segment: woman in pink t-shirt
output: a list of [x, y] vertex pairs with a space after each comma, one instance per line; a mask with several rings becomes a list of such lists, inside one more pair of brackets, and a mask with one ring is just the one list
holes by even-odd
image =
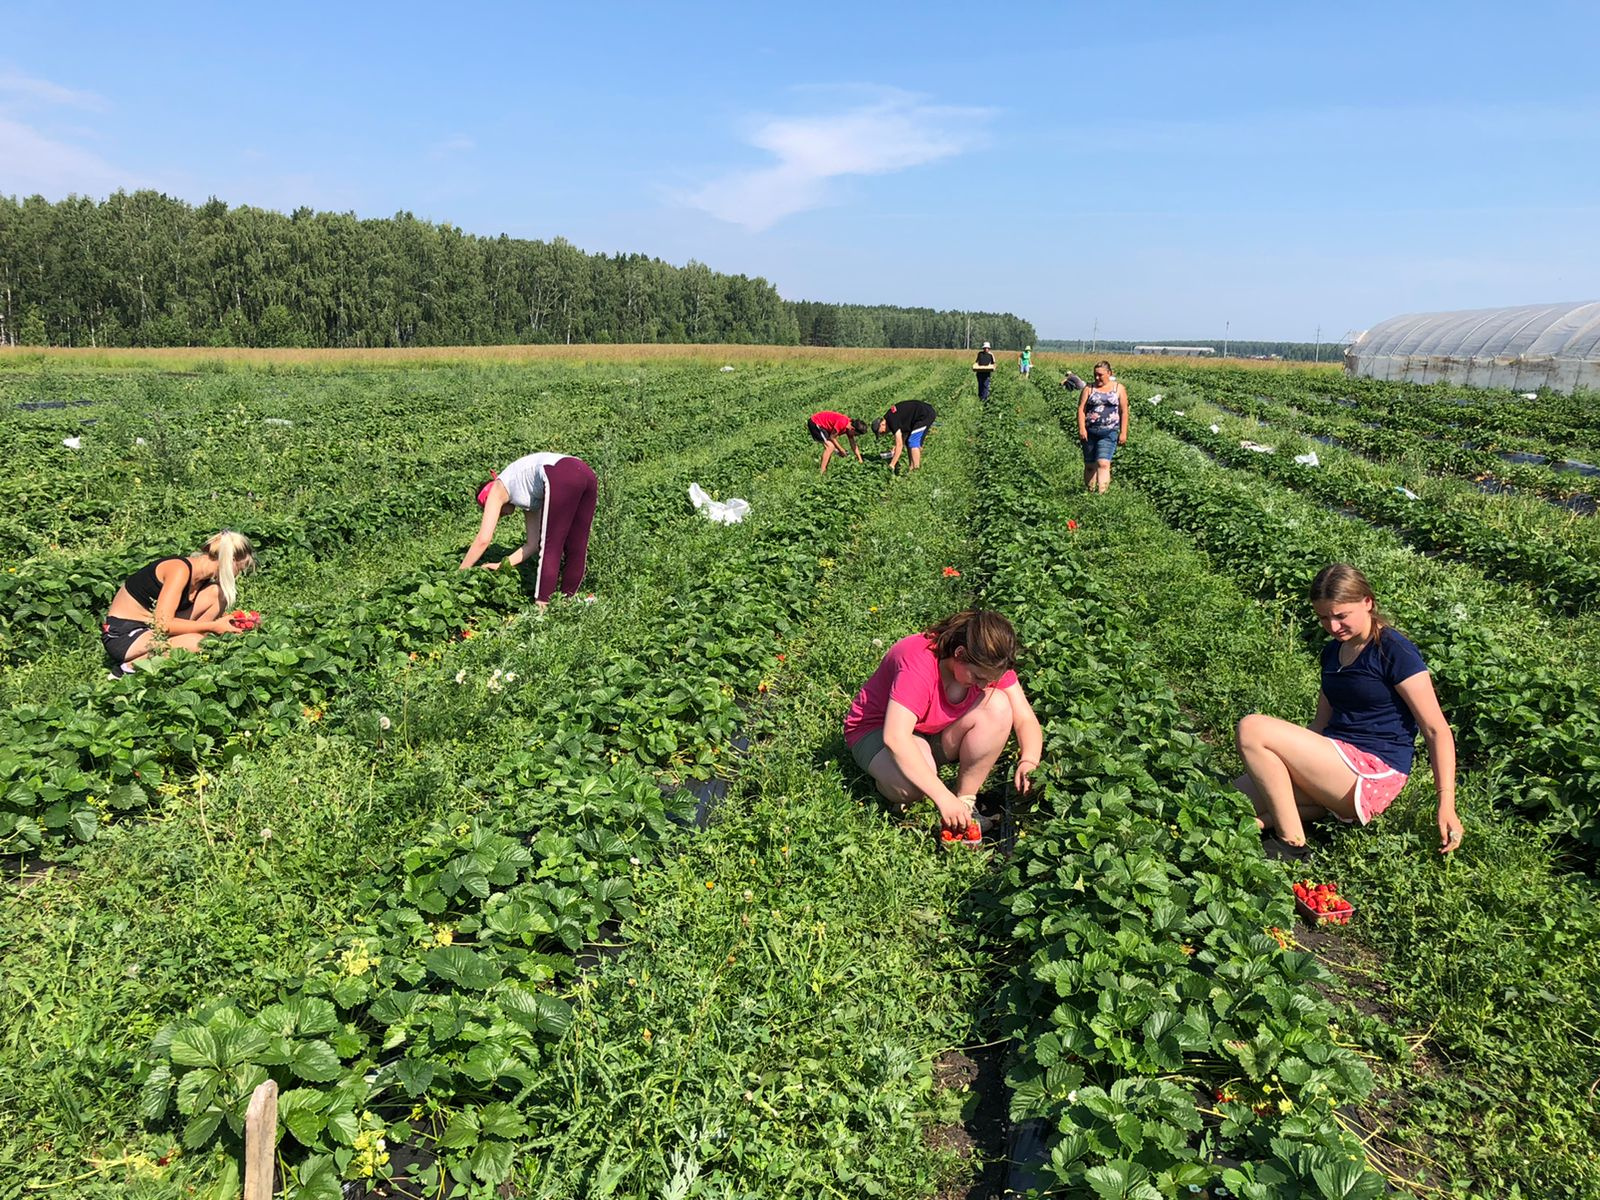
[[[934, 802], [945, 828], [966, 829], [978, 793], [1015, 729], [1021, 753], [1013, 781], [1019, 791], [1027, 792], [1042, 755], [1042, 730], [1013, 668], [1018, 648], [1014, 630], [1003, 614], [970, 609], [956, 614], [927, 630], [897, 641], [854, 699], [844, 723], [845, 738], [858, 765], [876, 780], [880, 793], [901, 808], [926, 795]], [[958, 764], [954, 792], [939, 779], [939, 766]]]

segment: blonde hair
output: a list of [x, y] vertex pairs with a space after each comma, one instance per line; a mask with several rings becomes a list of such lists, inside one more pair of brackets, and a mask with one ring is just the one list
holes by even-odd
[[218, 563], [217, 580], [224, 610], [231, 609], [235, 602], [237, 589], [237, 578], [255, 570], [254, 549], [249, 539], [243, 534], [233, 531], [222, 531], [212, 537], [205, 543], [204, 552]]
[[1384, 628], [1392, 628], [1387, 618], [1378, 608], [1374, 592], [1369, 580], [1359, 569], [1350, 564], [1336, 563], [1324, 567], [1313, 580], [1309, 590], [1309, 597], [1313, 604], [1322, 601], [1341, 603], [1351, 603], [1367, 600], [1372, 601], [1372, 615], [1373, 621], [1372, 640], [1377, 643]]
[[924, 633], [938, 660], [953, 657], [957, 650], [965, 650], [965, 660], [981, 672], [998, 676], [1014, 667], [1019, 649], [1014, 629], [1006, 616], [991, 610], [964, 610], [942, 620]]

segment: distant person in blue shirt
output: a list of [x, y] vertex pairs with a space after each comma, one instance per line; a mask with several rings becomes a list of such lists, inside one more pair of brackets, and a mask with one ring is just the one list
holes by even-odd
[[1388, 623], [1377, 608], [1371, 584], [1356, 567], [1335, 563], [1318, 572], [1309, 595], [1322, 627], [1332, 638], [1321, 655], [1321, 686], [1314, 720], [1307, 729], [1270, 715], [1250, 714], [1239, 723], [1237, 741], [1247, 771], [1234, 785], [1252, 801], [1260, 829], [1277, 831], [1265, 846], [1270, 857], [1297, 859], [1306, 855], [1304, 822], [1331, 814], [1343, 821], [1367, 824], [1393, 802], [1412, 769], [1416, 736], [1420, 726], [1435, 777], [1440, 853], [1457, 850], [1464, 834], [1455, 806], [1455, 744], [1425, 663], [1414, 644]]

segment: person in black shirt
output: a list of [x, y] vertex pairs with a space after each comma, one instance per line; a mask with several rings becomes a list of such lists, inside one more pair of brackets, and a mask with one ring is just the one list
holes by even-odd
[[978, 386], [978, 394], [980, 401], [987, 399], [994, 372], [996, 361], [991, 351], [989, 342], [984, 341], [973, 365], [973, 369], [977, 376]]
[[236, 579], [255, 568], [254, 551], [248, 537], [226, 530], [210, 538], [201, 551], [186, 557], [173, 556], [159, 559], [130, 576], [114, 597], [102, 625], [102, 640], [108, 662], [116, 674], [131, 671], [133, 662], [173, 647], [195, 652], [206, 635], [245, 633], [247, 625], [237, 624], [227, 615], [236, 598]]
[[891, 472], [896, 468], [904, 451], [910, 449], [910, 470], [920, 469], [921, 450], [926, 433], [937, 417], [933, 406], [921, 401], [908, 401], [895, 404], [873, 426], [875, 434], [893, 433], [896, 440], [890, 462]]

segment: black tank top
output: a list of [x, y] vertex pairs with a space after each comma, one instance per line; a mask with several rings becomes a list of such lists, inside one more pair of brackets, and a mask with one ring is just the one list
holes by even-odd
[[131, 598], [147, 610], [154, 612], [162, 587], [157, 571], [160, 565], [174, 561], [183, 563], [192, 578], [192, 571], [186, 558], [179, 556], [168, 556], [160, 559], [142, 568], [126, 580], [125, 586]]

